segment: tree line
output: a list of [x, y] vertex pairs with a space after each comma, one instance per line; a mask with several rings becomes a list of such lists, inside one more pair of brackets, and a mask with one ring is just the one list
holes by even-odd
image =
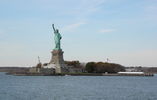
[[125, 67], [119, 64], [112, 63], [102, 62], [88, 62], [85, 67], [85, 70], [89, 73], [107, 73], [105, 72], [110, 73], [116, 73], [121, 71], [125, 71]]

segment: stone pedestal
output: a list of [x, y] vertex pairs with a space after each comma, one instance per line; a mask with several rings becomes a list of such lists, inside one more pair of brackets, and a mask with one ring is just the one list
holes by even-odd
[[58, 50], [54, 50], [50, 53], [52, 53], [52, 57], [50, 63], [50, 64], [54, 64], [55, 66], [55, 72], [58, 73], [67, 72], [68, 70], [64, 62], [63, 55], [64, 52], [60, 49]]

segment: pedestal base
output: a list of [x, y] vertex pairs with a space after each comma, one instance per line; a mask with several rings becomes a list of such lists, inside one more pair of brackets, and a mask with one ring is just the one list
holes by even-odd
[[64, 52], [60, 49], [61, 50], [54, 50], [50, 53], [52, 53], [52, 57], [50, 63], [50, 64], [54, 64], [55, 66], [55, 72], [57, 73], [61, 73], [68, 72], [68, 69], [64, 62], [63, 55]]

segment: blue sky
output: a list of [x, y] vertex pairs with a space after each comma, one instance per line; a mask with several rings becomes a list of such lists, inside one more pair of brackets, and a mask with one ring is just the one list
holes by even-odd
[[31, 66], [36, 65], [37, 61], [37, 57], [40, 56], [42, 63], [49, 62], [51, 57], [51, 52], [54, 48], [53, 31], [51, 25], [53, 23], [55, 24], [56, 28], [58, 28], [62, 36], [62, 48], [64, 52], [64, 60], [78, 60], [82, 62], [97, 61], [105, 61], [108, 57], [110, 60], [110, 62], [117, 63], [121, 64], [125, 66], [150, 66], [157, 67], [157, 4], [157, 0], [0, 0], [0, 62], [0, 66]]

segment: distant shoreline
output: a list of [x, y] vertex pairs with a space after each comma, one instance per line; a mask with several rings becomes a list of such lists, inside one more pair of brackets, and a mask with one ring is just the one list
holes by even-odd
[[30, 67], [0, 67], [0, 72], [6, 72], [7, 75], [11, 75], [22, 76], [154, 76], [155, 73], [145, 72], [147, 73], [141, 74], [125, 74], [111, 73], [113, 74], [109, 73], [108, 74], [102, 73], [68, 73], [56, 74], [52, 74], [38, 73], [30, 73], [29, 71]]
[[52, 74], [38, 73], [18, 73], [14, 72], [16, 73], [5, 73], [8, 75], [23, 76], [154, 76], [154, 74], [147, 73], [143, 74], [121, 74], [115, 73], [116, 74], [112, 73], [114, 74], [109, 73], [111, 74], [99, 73], [66, 73], [56, 74]]

